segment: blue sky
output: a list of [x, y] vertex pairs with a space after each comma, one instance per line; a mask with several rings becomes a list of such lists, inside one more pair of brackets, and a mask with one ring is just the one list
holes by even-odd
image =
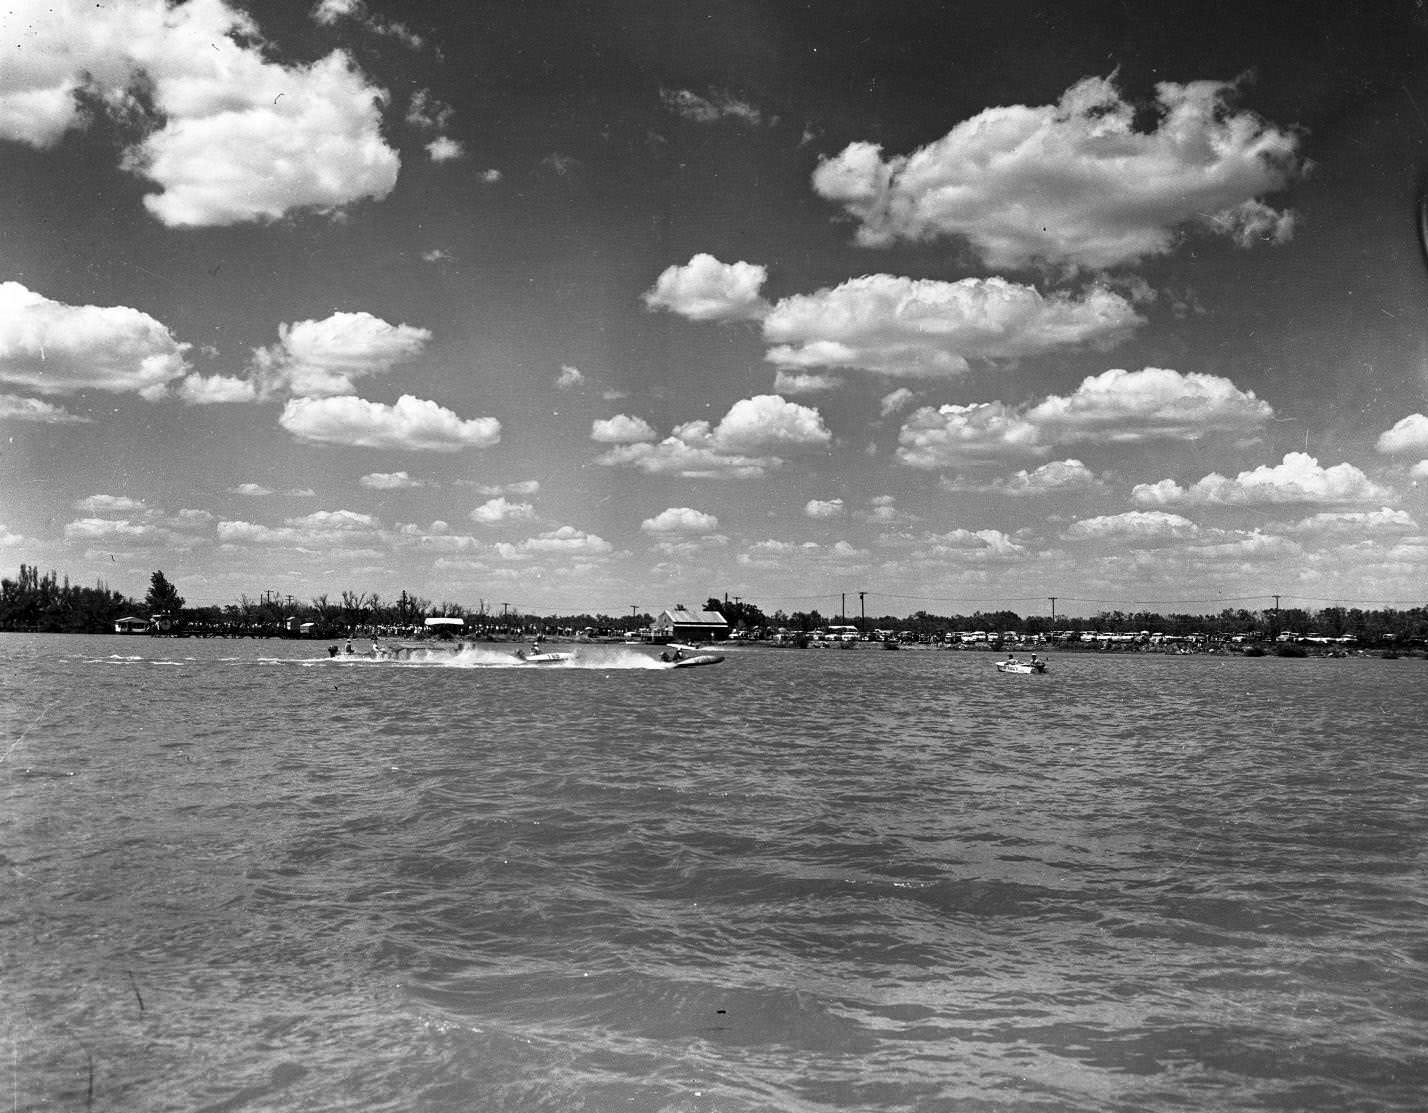
[[140, 595], [158, 567], [195, 603], [360, 590], [548, 612], [650, 610], [727, 593], [786, 610], [836, 611], [843, 593], [868, 592], [868, 612], [1019, 610], [1208, 610], [1225, 606], [1421, 604], [1428, 561], [1428, 341], [1416, 202], [1428, 128], [1428, 25], [1417, 6], [1044, 4], [252, 3], [10, 3], [0, 20], [0, 567], [31, 563]]

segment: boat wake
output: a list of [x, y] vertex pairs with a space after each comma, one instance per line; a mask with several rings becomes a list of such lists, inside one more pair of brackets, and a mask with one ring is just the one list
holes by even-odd
[[368, 654], [339, 655], [324, 659], [322, 663], [371, 667], [483, 669], [517, 669], [528, 671], [598, 670], [655, 671], [670, 669], [671, 665], [645, 653], [613, 646], [580, 646], [558, 651], [569, 656], [561, 660], [523, 660], [511, 649], [469, 645], [461, 650], [412, 648], [376, 656]]

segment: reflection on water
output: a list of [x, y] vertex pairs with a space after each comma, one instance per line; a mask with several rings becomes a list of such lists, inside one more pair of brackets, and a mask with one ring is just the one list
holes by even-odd
[[1420, 1037], [1428, 1013], [1423, 720], [1425, 662], [1058, 656], [1044, 677], [999, 676], [987, 654], [731, 650], [720, 667], [671, 671], [640, 649], [583, 645], [569, 664], [527, 666], [491, 646], [405, 662], [334, 658], [312, 644], [6, 636], [0, 775], [0, 969], [13, 1108], [324, 1109], [946, 1110], [1419, 1109], [1428, 1078]]

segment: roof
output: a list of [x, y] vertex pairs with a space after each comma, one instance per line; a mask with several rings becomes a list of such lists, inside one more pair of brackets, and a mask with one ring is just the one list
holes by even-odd
[[674, 607], [661, 612], [661, 618], [668, 617], [673, 624], [682, 625], [694, 625], [727, 626], [727, 621], [722, 614], [716, 611], [705, 611], [693, 612], [683, 607]]

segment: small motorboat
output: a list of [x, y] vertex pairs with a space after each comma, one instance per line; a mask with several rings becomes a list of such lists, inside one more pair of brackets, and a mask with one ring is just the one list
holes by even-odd
[[565, 662], [573, 659], [575, 653], [551, 652], [544, 651], [535, 646], [528, 650], [518, 650], [513, 654], [520, 662], [528, 664], [555, 664]]
[[1002, 673], [1025, 674], [1044, 674], [1047, 670], [1046, 662], [1040, 660], [1033, 662], [1014, 660], [1009, 660], [996, 663], [996, 670]]
[[669, 662], [668, 667], [673, 668], [684, 668], [721, 663], [724, 659], [723, 655], [705, 653], [679, 656]]

